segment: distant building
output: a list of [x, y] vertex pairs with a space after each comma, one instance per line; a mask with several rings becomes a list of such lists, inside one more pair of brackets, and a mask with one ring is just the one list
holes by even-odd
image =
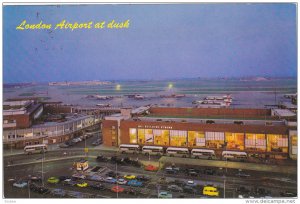
[[43, 112], [43, 105], [33, 100], [21, 100], [19, 101], [7, 101], [3, 102], [3, 128], [6, 129], [27, 128], [31, 126], [34, 120], [38, 119], [41, 116]]

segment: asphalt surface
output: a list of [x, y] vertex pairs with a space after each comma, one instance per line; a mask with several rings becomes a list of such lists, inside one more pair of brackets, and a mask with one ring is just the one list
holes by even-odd
[[[79, 150], [74, 147], [63, 151], [47, 152], [43, 161], [43, 154], [23, 155], [17, 155], [3, 158], [5, 163], [9, 160], [13, 160], [13, 164], [5, 165], [4, 170], [4, 194], [5, 198], [25, 198], [32, 197], [39, 198], [43, 197], [48, 198], [56, 197], [51, 194], [42, 195], [31, 191], [27, 188], [21, 189], [12, 186], [13, 182], [8, 179], [16, 179], [14, 180], [24, 179], [30, 175], [41, 175], [42, 169], [44, 173], [44, 186], [50, 189], [61, 188], [70, 191], [81, 192], [83, 197], [124, 198], [156, 198], [159, 191], [168, 191], [168, 187], [175, 180], [180, 180], [185, 183], [189, 180], [193, 180], [196, 185], [194, 194], [184, 193], [173, 193], [173, 197], [197, 198], [206, 197], [201, 194], [204, 185], [213, 185], [217, 187], [220, 193], [220, 197], [224, 197], [224, 183], [226, 190], [225, 198], [237, 198], [239, 194], [235, 189], [242, 186], [250, 190], [254, 188], [263, 188], [271, 193], [264, 195], [254, 195], [257, 197], [271, 196], [272, 197], [280, 197], [280, 193], [286, 190], [292, 192], [297, 192], [297, 185], [295, 175], [269, 174], [265, 172], [249, 171], [243, 172], [250, 176], [244, 177], [237, 176], [239, 171], [236, 169], [225, 169], [213, 168], [216, 172], [212, 175], [203, 174], [203, 170], [208, 167], [195, 167], [199, 172], [197, 176], [189, 176], [184, 173], [184, 168], [192, 168], [192, 166], [179, 166], [181, 170], [176, 174], [167, 174], [163, 168], [157, 172], [152, 172], [146, 171], [141, 167], [136, 167], [128, 165], [118, 165], [107, 162], [97, 162], [95, 158], [99, 153], [109, 158], [117, 154], [113, 152], [91, 152], [87, 155], [81, 150]], [[151, 181], [138, 188], [133, 188], [137, 191], [136, 195], [121, 193], [116, 194], [109, 189], [114, 185], [102, 182], [107, 189], [102, 191], [92, 189], [91, 187], [81, 188], [74, 186], [65, 186], [61, 184], [48, 184], [47, 179], [52, 176], [71, 176], [75, 171], [72, 167], [73, 162], [81, 157], [89, 159], [89, 166], [98, 166], [105, 169], [105, 171], [96, 173], [105, 178], [108, 171], [116, 171], [122, 175], [128, 174], [141, 175], [150, 175]], [[119, 158], [129, 156], [133, 159], [139, 158], [139, 160], [147, 160], [150, 158], [142, 155], [133, 155], [118, 155]], [[151, 156], [150, 161], [158, 161], [159, 157]], [[161, 177], [165, 177], [165, 182], [158, 185]], [[57, 161], [48, 162], [49, 159]], [[125, 185], [125, 189], [130, 188]], [[67, 152], [67, 155], [62, 153]]]

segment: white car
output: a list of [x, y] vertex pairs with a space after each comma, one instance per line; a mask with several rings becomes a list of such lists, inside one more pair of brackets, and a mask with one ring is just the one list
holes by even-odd
[[15, 183], [14, 182], [13, 186], [19, 188], [23, 188], [27, 186], [27, 182], [23, 181], [19, 181]]
[[193, 180], [188, 180], [187, 183], [188, 186], [195, 186], [196, 185]]
[[127, 184], [127, 180], [121, 178], [117, 180], [117, 183], [122, 185], [123, 183], [123, 185]]

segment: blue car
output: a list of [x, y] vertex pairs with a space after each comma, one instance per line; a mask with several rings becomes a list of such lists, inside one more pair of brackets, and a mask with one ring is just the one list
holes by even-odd
[[127, 185], [135, 187], [140, 187], [144, 184], [140, 181], [136, 180], [132, 180], [128, 181]]
[[112, 183], [114, 184], [118, 181], [116, 179], [111, 177], [107, 177], [104, 181], [108, 183]]

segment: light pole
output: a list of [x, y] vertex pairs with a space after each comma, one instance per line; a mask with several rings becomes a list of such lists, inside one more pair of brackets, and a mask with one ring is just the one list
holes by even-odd
[[29, 179], [27, 183], [28, 187], [28, 196], [30, 199], [30, 181]]
[[42, 163], [42, 185], [44, 188], [44, 171], [43, 168], [44, 170], [43, 166], [45, 154], [43, 153], [45, 152], [43, 148], [43, 152]]
[[226, 176], [223, 176], [224, 182], [223, 184], [224, 188], [224, 198], [226, 198], [226, 194], [225, 196], [226, 192]]
[[[118, 197], [118, 189], [119, 191], [118, 180], [117, 183], [117, 189], [116, 191], [117, 195], [117, 199]], [[117, 161], [116, 163], [116, 180], [118, 176], [117, 167]]]

